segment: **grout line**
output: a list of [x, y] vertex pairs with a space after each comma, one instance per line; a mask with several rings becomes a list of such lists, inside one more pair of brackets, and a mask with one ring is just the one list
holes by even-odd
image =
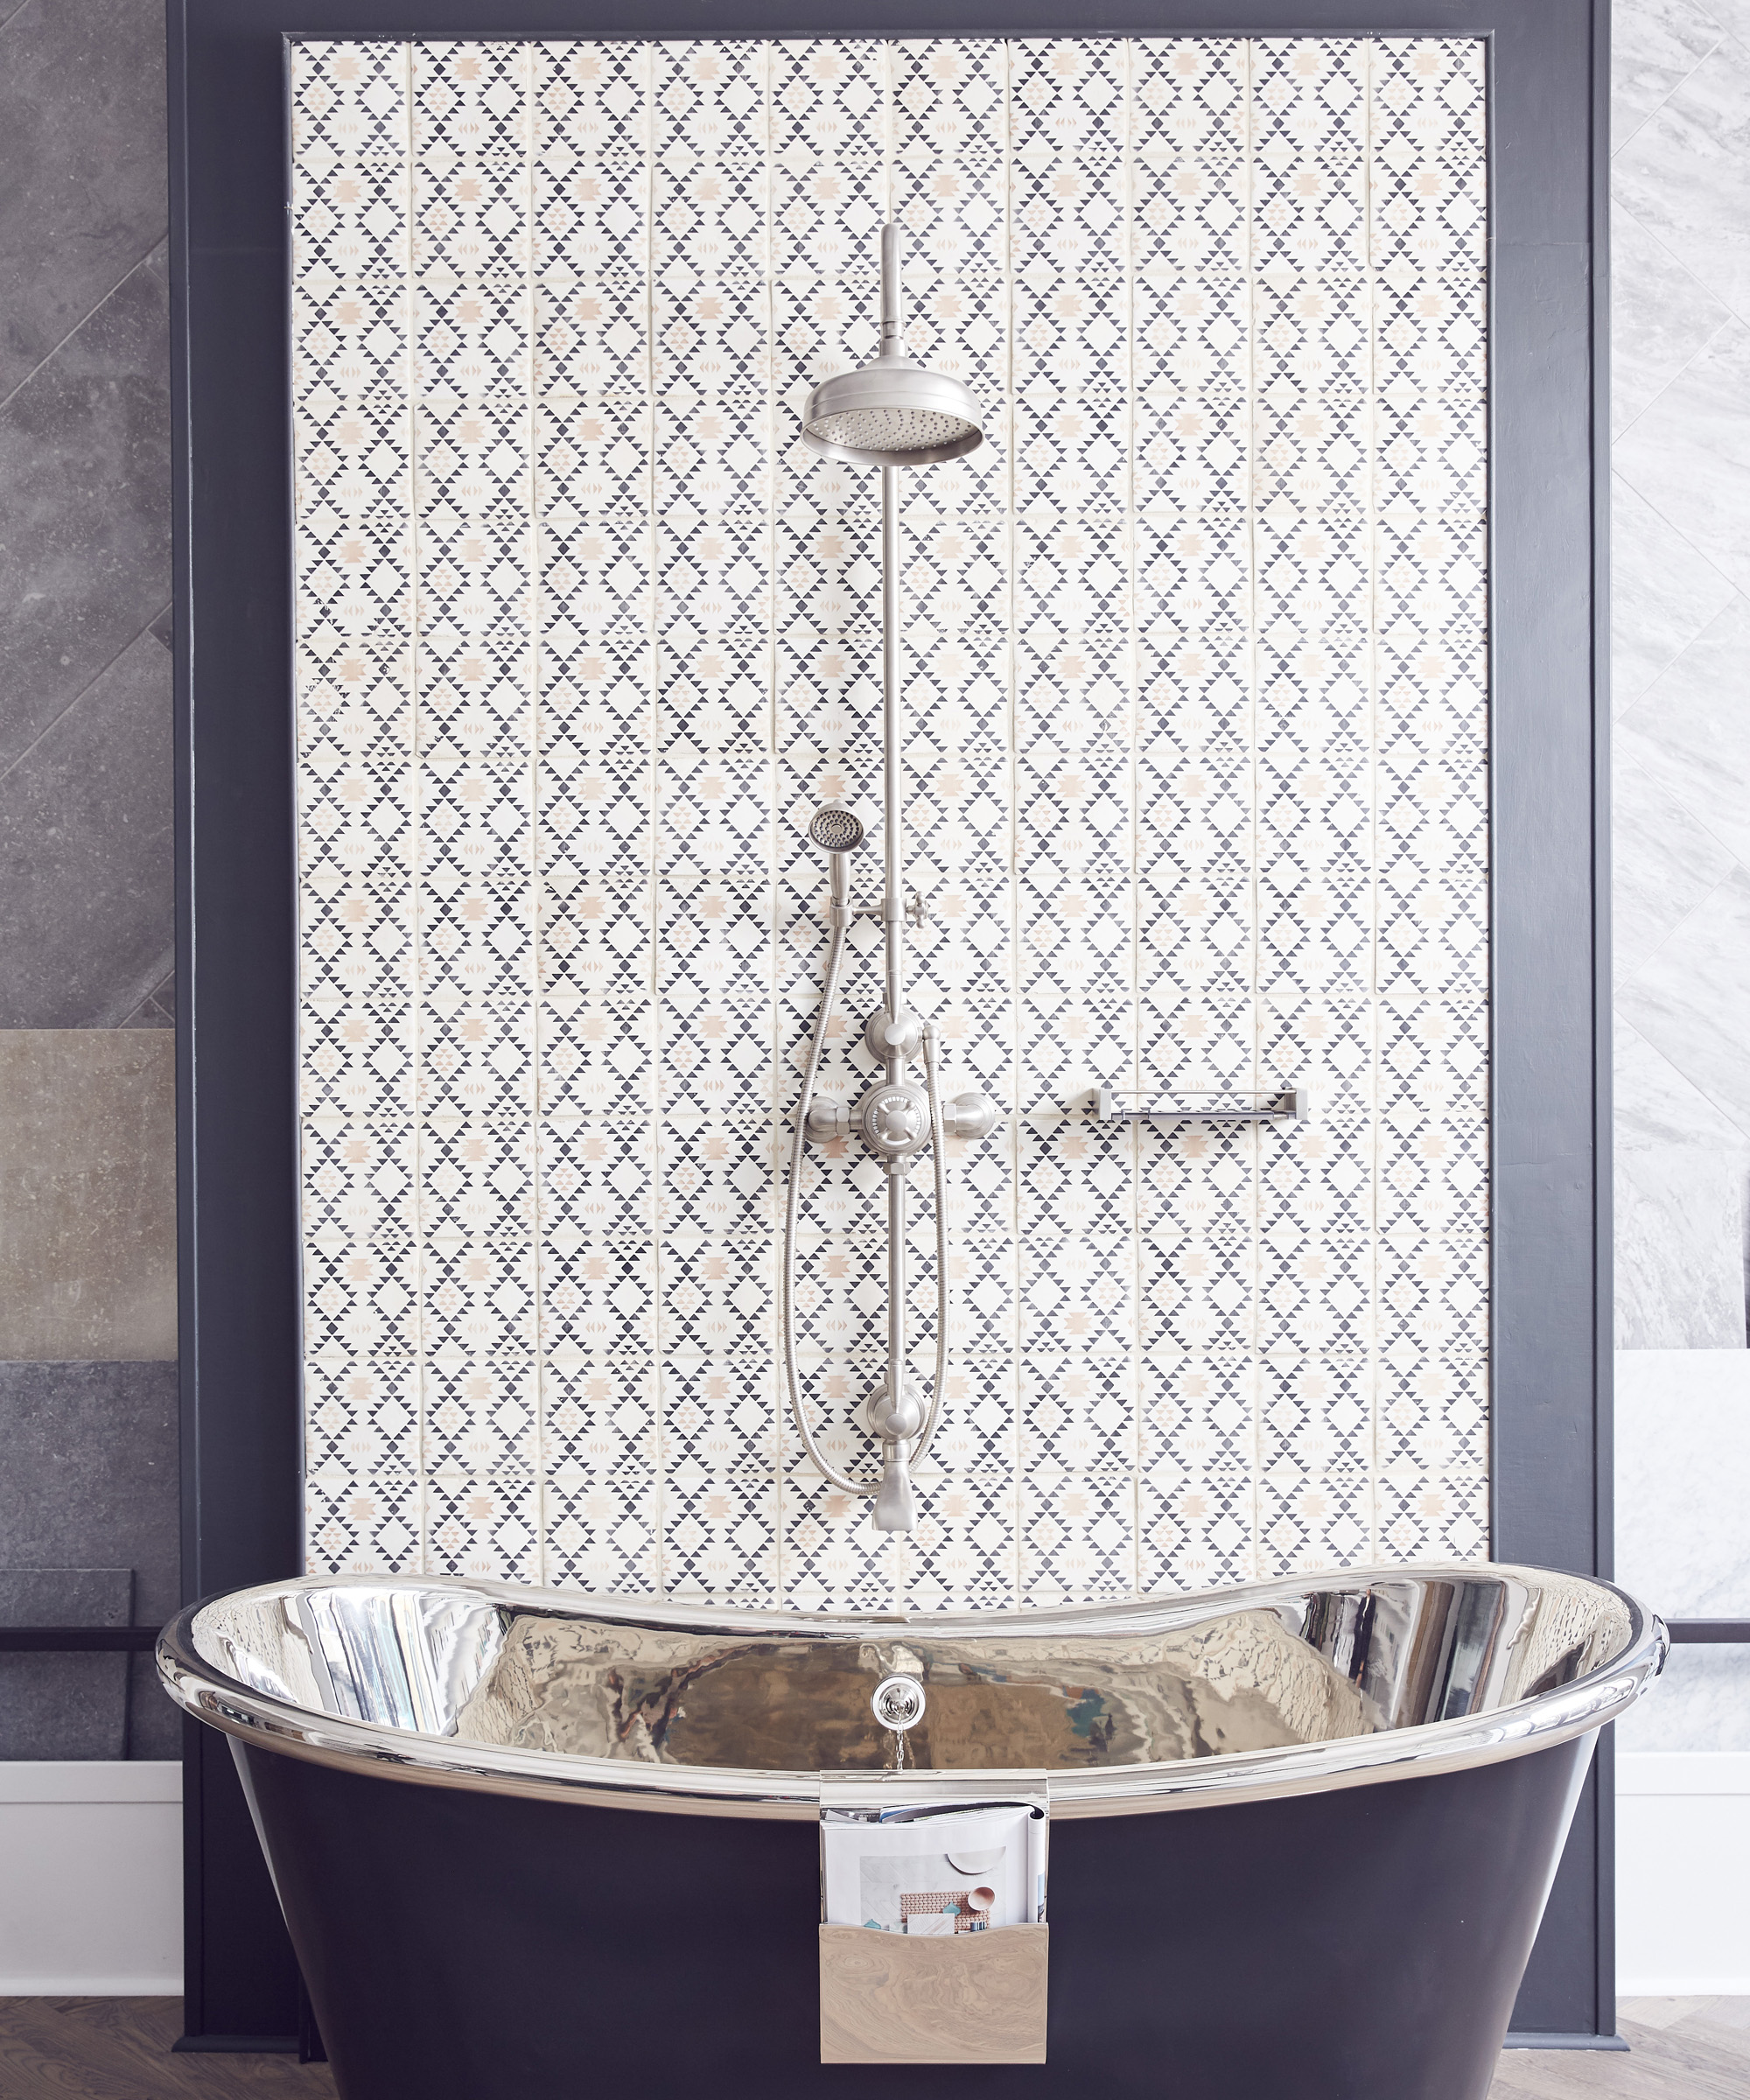
[[[1748, 865], [1737, 848], [1721, 835], [1710, 820], [1698, 812], [1684, 794], [1680, 793], [1664, 778], [1647, 772], [1647, 768], [1637, 760], [1625, 758], [1624, 762], [1642, 772], [1676, 802], [1690, 822], [1733, 861], [1735, 866], [1743, 870]], [[1645, 699], [1648, 697], [1670, 670], [1675, 668], [1696, 644], [1692, 640], [1678, 654], [1648, 690], [1626, 709], [1614, 726], [1620, 728], [1627, 724], [1628, 716], [1635, 711]], [[1630, 982], [1642, 965], [1637, 964], [1628, 978], [1619, 981]], [[1651, 959], [1651, 955], [1657, 952], [1656, 948], [1642, 959], [1642, 963]], [[1657, 946], [1663, 947], [1663, 937]], [[1716, 623], [1709, 621], [1708, 627]], [[1708, 632], [1705, 626], [1701, 633]], [[1695, 640], [1701, 639], [1698, 634]]]
[[645, 839], [648, 923], [648, 1010], [651, 1019], [647, 1103], [651, 1156], [651, 1236], [655, 1345], [652, 1351], [655, 1391], [654, 1467], [654, 1594], [666, 1593], [667, 1452], [665, 1355], [662, 1348], [663, 1264], [659, 1220], [664, 1156], [661, 1109], [662, 1046], [657, 1001], [659, 927], [656, 843], [659, 825], [658, 770], [661, 640], [658, 620], [659, 528], [654, 494], [656, 418], [654, 255], [655, 156], [659, 119], [657, 106], [658, 48], [647, 39], [641, 46], [641, 88], [644, 100], [642, 182], [645, 283], [644, 427], [647, 441], [644, 474], [647, 641], [646, 778], [648, 817]]
[[[1693, 922], [1714, 899], [1747, 872], [1743, 864], [1734, 859], [1733, 868], [1709, 888], [1670, 927], [1657, 943], [1628, 972], [1618, 978], [1613, 989], [1612, 1008], [1616, 1010], [1620, 994], [1632, 990], [1649, 967], [1669, 947], [1678, 933]], [[1750, 1122], [1740, 1123], [1738, 1113], [1717, 1102], [1719, 1112], [1743, 1130], [1746, 1137], [1750, 1137]], [[1624, 1016], [1644, 1037], [1647, 1032], [1628, 1015]], [[1704, 1093], [1709, 1091], [1691, 1078], [1689, 1082]], [[1680, 1073], [1684, 1068], [1669, 1060]]]
[[128, 1019], [148, 1005], [152, 1005], [174, 1026], [175, 1022], [174, 1001], [165, 1004], [161, 996], [165, 986], [172, 981], [176, 974], [173, 962], [172, 967], [163, 974], [120, 1025], [125, 1026]]
[[168, 603], [151, 617], [38, 732], [29, 743], [0, 769], [0, 784], [21, 765], [55, 727], [59, 725], [130, 648], [151, 631], [153, 625], [169, 608]]
[[1022, 1188], [1025, 1150], [1025, 1066], [1021, 964], [1019, 850], [1018, 704], [1016, 570], [1019, 548], [1015, 354], [1018, 301], [1015, 246], [1015, 177], [1014, 75], [1018, 59], [1018, 41], [1004, 38], [1000, 46], [1003, 70], [1004, 266], [1008, 312], [1004, 415], [1006, 456], [1006, 627], [1005, 648], [1009, 872], [1011, 1071], [1016, 1105], [1010, 1123], [1013, 1362], [1010, 1378], [1013, 1411], [1008, 1437], [1009, 1512], [1012, 1539], [1009, 1577], [1014, 1606], [1026, 1602], [1021, 1577], [1022, 1475], [1022, 1366], [1025, 1361]]
[[[1613, 166], [1617, 157], [1662, 113], [1709, 60], [1731, 40], [1729, 34], [1722, 29], [1718, 38], [1673, 85], [1661, 99], [1644, 112], [1630, 130], [1611, 145], [1610, 161]], [[1614, 119], [1615, 97], [1612, 95], [1612, 114]]]
[[1696, 343], [1687, 358], [1666, 377], [1654, 395], [1610, 438], [1611, 452], [1692, 366], [1732, 321], [1750, 325], [1730, 300], [1704, 281], [1685, 260], [1644, 219], [1612, 198], [1611, 204], [1612, 221], [1627, 220], [1634, 225], [1693, 285], [1723, 310], [1725, 318]]
[[542, 1327], [542, 1173], [543, 914], [541, 827], [542, 782], [542, 532], [539, 479], [541, 389], [538, 382], [539, 263], [536, 213], [541, 68], [545, 46], [525, 44], [519, 47], [524, 98], [524, 181], [527, 354], [528, 622], [530, 637], [529, 795], [532, 959], [531, 1190], [530, 1249], [535, 1477], [533, 1512], [537, 1582], [550, 1586], [548, 1511], [551, 1491], [545, 1411], [548, 1382]]
[[[1260, 844], [1257, 487], [1257, 357], [1259, 286], [1257, 275], [1256, 38], [1243, 43], [1242, 181], [1245, 220], [1246, 330], [1246, 439], [1247, 674], [1249, 694], [1246, 727], [1251, 791], [1250, 942], [1252, 969], [1253, 1079], [1257, 1079], [1256, 1038], [1261, 1028], [1262, 913], [1258, 869]], [[1250, 1203], [1251, 1284], [1249, 1327], [1250, 1444], [1249, 1545], [1251, 1564], [1242, 1578], [1250, 1578], [1260, 1572], [1260, 1479], [1263, 1463], [1263, 1389], [1257, 1251], [1260, 1242], [1262, 1195], [1256, 1133], [1247, 1126], [1252, 1146]]]
[[108, 1025], [102, 1032], [108, 1032], [124, 1031], [149, 1007], [160, 1015], [164, 1014], [165, 1009], [158, 1003], [153, 994], [149, 991], [117, 1021]]
[[1610, 436], [1609, 443], [1613, 461], [1616, 446], [1635, 429], [1650, 411], [1695, 365], [1705, 351], [1728, 326], [1735, 322], [1743, 325], [1735, 312], [1728, 309], [1725, 318], [1698, 341], [1684, 361], [1673, 370], [1634, 414]]
[[417, 183], [415, 69], [416, 44], [410, 39], [399, 52], [406, 131], [404, 181], [401, 200], [406, 243], [402, 295], [405, 304], [407, 410], [405, 426], [408, 461], [410, 696], [409, 816], [410, 836], [410, 904], [411, 984], [410, 1004], [410, 1094], [411, 1115], [411, 1294], [415, 1308], [413, 1363], [418, 1488], [418, 1564], [421, 1574], [431, 1573], [425, 1336], [424, 1205], [421, 1199], [424, 1163], [424, 1124], [419, 1111], [423, 1043], [419, 988], [423, 972], [422, 850], [422, 772], [419, 482], [418, 462], [419, 403], [416, 382], [416, 301], [415, 290], [415, 227]]
[[[0, 400], [0, 415], [4, 413], [13, 399], [33, 381], [85, 326], [145, 263], [167, 238], [167, 225], [96, 300], [66, 332]], [[0, 34], [7, 24], [0, 24]]]
[[[1139, 869], [1142, 822], [1140, 764], [1142, 723], [1139, 554], [1141, 534], [1137, 493], [1137, 75], [1141, 56], [1137, 39], [1124, 40], [1123, 166], [1126, 424], [1125, 511], [1129, 542], [1129, 736], [1130, 1084], [1141, 1085], [1141, 886]], [[1144, 1126], [1138, 1123], [1124, 1125], [1130, 1180], [1131, 1317], [1130, 1340], [1130, 1594], [1139, 1594], [1142, 1588], [1144, 1397], [1145, 1388], [1143, 1340], [1144, 1270], [1143, 1231]]]
[[1379, 611], [1379, 536], [1377, 510], [1380, 325], [1375, 203], [1375, 66], [1379, 45], [1369, 38], [1362, 46], [1362, 158], [1363, 266], [1367, 313], [1367, 449], [1365, 507], [1368, 579], [1367, 649], [1370, 930], [1368, 968], [1370, 1054], [1367, 1218], [1368, 1245], [1368, 1321], [1366, 1355], [1369, 1430], [1368, 1521], [1370, 1560], [1380, 1558], [1380, 1289], [1379, 1190], [1380, 1045], [1379, 872], [1380, 848], [1379, 747], [1380, 734]]
[[[767, 482], [766, 493], [767, 728], [765, 773], [767, 940], [766, 961], [770, 1093], [768, 1157], [774, 1187], [779, 1169], [775, 1141], [784, 1090], [784, 1026], [779, 969], [782, 916], [778, 880], [779, 714], [779, 506], [781, 471], [779, 426], [777, 308], [774, 226], [774, 45], [768, 40], [758, 46], [762, 118], [763, 221]], [[786, 1594], [785, 1533], [789, 1497], [784, 1462], [783, 1396], [775, 1376], [773, 1382], [774, 1479], [775, 1509], [774, 1604], [781, 1608]], [[779, 1253], [768, 1233], [768, 1261]]]
[[1686, 1088], [1701, 1096], [1715, 1112], [1732, 1124], [1734, 1132], [1746, 1142], [1750, 1142], [1750, 1129], [1737, 1124], [1732, 1112], [1707, 1088], [1701, 1086], [1680, 1068], [1666, 1052], [1652, 1040], [1637, 1023], [1628, 1016], [1614, 1014], [1618, 1026], [1627, 1030]]
[[[1610, 470], [1614, 477], [1620, 478], [1625, 486], [1642, 501], [1679, 538], [1689, 550], [1735, 596], [1743, 598], [1746, 594], [1731, 577], [1727, 576], [1665, 510], [1662, 508], [1650, 494], [1630, 478], [1625, 468], [1616, 465], [1613, 458]], [[1679, 656], [1685, 654], [1701, 633], [1719, 616], [1715, 613], [1678, 653]], [[1637, 706], [1647, 697], [1644, 691], [1629, 706]], [[1668, 664], [1653, 682], [1656, 684], [1670, 668]], [[1624, 709], [1625, 716], [1629, 709]]]
[[[882, 210], [884, 220], [896, 216], [895, 158], [896, 151], [895, 74], [900, 58], [892, 39], [880, 39], [876, 46], [881, 89]], [[914, 1577], [910, 1533], [891, 1534], [882, 1557], [888, 1564], [891, 1607], [903, 1612], [909, 1606]], [[936, 1320], [941, 1320], [948, 1284], [948, 1276], [938, 1274], [936, 1280]], [[902, 326], [907, 318], [902, 256], [900, 293]], [[902, 581], [900, 654], [902, 703], [904, 684], [903, 584]], [[905, 546], [903, 506], [900, 517], [900, 545], [903, 576]], [[915, 1209], [908, 1211], [908, 1233], [917, 1215]], [[908, 1258], [908, 1297], [914, 1271]], [[914, 971], [917, 966], [915, 952], [907, 957]], [[939, 1415], [942, 1403], [932, 1394]], [[903, 491], [903, 472], [899, 485]]]
[[1643, 216], [1619, 200], [1613, 191], [1609, 204], [1613, 221], [1620, 218], [1629, 220], [1669, 257], [1671, 262], [1711, 298], [1725, 309], [1729, 318], [1750, 326], [1750, 312], [1740, 312], [1729, 297], [1701, 277], [1695, 269], [1663, 236], [1648, 224]]

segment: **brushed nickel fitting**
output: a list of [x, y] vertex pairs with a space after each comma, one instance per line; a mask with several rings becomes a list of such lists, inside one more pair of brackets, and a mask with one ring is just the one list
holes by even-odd
[[953, 1097], [945, 1104], [944, 1117], [945, 1134], [951, 1138], [964, 1140], [978, 1140], [991, 1135], [1001, 1117], [999, 1106], [985, 1096], [975, 1090], [967, 1090]]
[[[841, 802], [828, 802], [811, 818], [808, 834], [829, 855], [828, 946], [822, 998], [794, 1124], [785, 1213], [779, 1318], [781, 1357], [791, 1412], [809, 1458], [825, 1478], [843, 1491], [875, 1498], [874, 1523], [879, 1530], [911, 1530], [916, 1520], [911, 1470], [930, 1443], [945, 1389], [951, 1322], [946, 1184], [946, 1142], [989, 1135], [999, 1117], [997, 1107], [975, 1091], [942, 1102], [936, 1027], [910, 1012], [906, 1000], [906, 930], [927, 923], [926, 900], [905, 883], [900, 468], [961, 456], [982, 442], [982, 414], [963, 384], [913, 365], [902, 356], [899, 226], [882, 228], [881, 356], [864, 371], [829, 380], [813, 392], [804, 412], [804, 443], [829, 457], [880, 468], [882, 505], [884, 742], [884, 886], [877, 906], [852, 903], [849, 855], [864, 838], [864, 822]], [[887, 1183], [887, 1362], [886, 1376], [864, 1410], [882, 1456], [878, 1479], [857, 1479], [826, 1459], [802, 1402], [795, 1357], [796, 1242], [804, 1144], [839, 1143], [855, 1129], [886, 1170]], [[865, 1025], [863, 1040], [882, 1074], [853, 1112], [843, 1102], [815, 1096], [829, 1032], [833, 1022], [850, 925], [862, 914], [880, 919], [885, 950], [885, 1004]], [[907, 1214], [910, 1165], [927, 1146], [933, 1159], [938, 1300], [934, 1374], [928, 1402], [908, 1368]], [[924, 1084], [906, 1075], [921, 1054]]]
[[842, 1141], [849, 1137], [851, 1126], [851, 1111], [847, 1103], [836, 1099], [817, 1097], [809, 1106], [805, 1120], [807, 1134], [810, 1141], [821, 1144]]
[[922, 1043], [922, 1025], [915, 1015], [903, 1011], [896, 1020], [885, 1007], [870, 1016], [864, 1030], [864, 1043], [872, 1057], [883, 1065], [897, 1054], [905, 1064], [915, 1062]]
[[906, 1160], [927, 1142], [930, 1135], [930, 1099], [925, 1088], [915, 1082], [903, 1080], [880, 1083], [864, 1096], [858, 1112], [858, 1124], [865, 1143], [878, 1158], [891, 1166]]

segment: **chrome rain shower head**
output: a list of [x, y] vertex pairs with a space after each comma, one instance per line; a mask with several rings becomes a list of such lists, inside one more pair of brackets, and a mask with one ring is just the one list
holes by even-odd
[[886, 466], [924, 466], [961, 457], [983, 441], [976, 418], [957, 401], [942, 402], [946, 388], [966, 393], [958, 382], [895, 361], [827, 381], [810, 398], [803, 435], [806, 444], [823, 456], [853, 463]]
[[841, 803], [829, 802], [817, 810], [808, 826], [808, 836], [813, 844], [836, 857], [848, 852], [863, 844], [866, 828], [852, 811]]
[[982, 413], [970, 390], [961, 382], [906, 360], [900, 344], [899, 227], [891, 220], [882, 228], [881, 264], [882, 299], [880, 351], [876, 361], [857, 371], [831, 377], [812, 391], [802, 412], [804, 444], [827, 458], [884, 467], [919, 466], [961, 457], [983, 441]]

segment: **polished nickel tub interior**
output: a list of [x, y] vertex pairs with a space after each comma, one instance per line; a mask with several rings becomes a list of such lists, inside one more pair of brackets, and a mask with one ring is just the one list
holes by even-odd
[[[453, 1579], [313, 1577], [242, 1592], [190, 1608], [164, 1632], [158, 1657], [166, 1686], [186, 1711], [248, 1742], [326, 1764], [374, 1766], [391, 1777], [623, 1806], [799, 1817], [817, 1813], [822, 1774], [896, 1773], [915, 1789], [969, 1771], [1047, 1774], [1054, 1816], [1104, 1815], [1292, 1795], [1448, 1770], [1541, 1750], [1592, 1732], [1629, 1705], [1662, 1665], [1666, 1639], [1659, 1621], [1609, 1585], [1532, 1569], [1458, 1564], [1384, 1566], [1294, 1578], [1190, 1598], [1029, 1613], [851, 1619], [677, 1607]], [[870, 1703], [878, 1684], [897, 1675], [920, 1685], [925, 1712], [905, 1732], [882, 1727]]]

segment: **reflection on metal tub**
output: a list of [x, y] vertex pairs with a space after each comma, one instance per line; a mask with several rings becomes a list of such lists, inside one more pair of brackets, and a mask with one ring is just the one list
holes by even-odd
[[[837, 2076], [920, 2100], [966, 2074], [944, 2068], [822, 2069], [815, 2052], [816, 1824], [823, 1776], [858, 1774], [910, 1798], [1022, 1782], [1051, 1799], [1053, 1974], [1048, 2063], [976, 2073], [1027, 2090], [1172, 2090], [1176, 2099], [1482, 2100], [1596, 1735], [1658, 1672], [1666, 1642], [1658, 1621], [1609, 1586], [1526, 1568], [1430, 1565], [1368, 1569], [1096, 1608], [886, 1620], [689, 1609], [456, 1580], [309, 1578], [206, 1601], [165, 1630], [158, 1665], [174, 1698], [230, 1737], [345, 2100], [532, 2100], [656, 2077], [797, 2093]], [[918, 1688], [906, 1726], [884, 1726], [872, 1696], [892, 1677]]]

